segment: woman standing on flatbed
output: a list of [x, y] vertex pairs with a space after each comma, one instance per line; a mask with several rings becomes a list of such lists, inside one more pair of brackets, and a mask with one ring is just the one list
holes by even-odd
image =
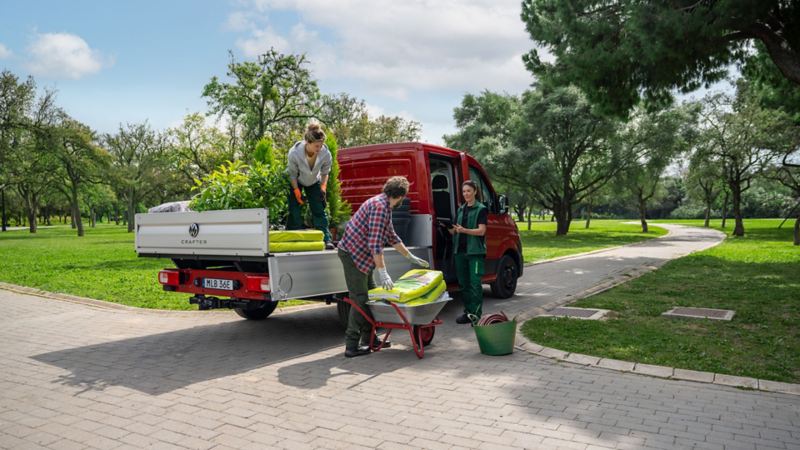
[[287, 222], [287, 230], [296, 230], [305, 228], [303, 222], [301, 206], [308, 200], [312, 216], [313, 226], [323, 232], [326, 249], [334, 249], [331, 237], [326, 209], [326, 198], [327, 184], [332, 163], [332, 155], [324, 142], [326, 136], [319, 123], [313, 122], [308, 125], [303, 141], [298, 141], [289, 151], [287, 158], [287, 171], [291, 186], [288, 201], [289, 216]]

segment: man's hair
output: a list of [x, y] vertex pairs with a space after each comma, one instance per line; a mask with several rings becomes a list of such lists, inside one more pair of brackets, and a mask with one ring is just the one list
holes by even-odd
[[383, 187], [383, 191], [388, 197], [393, 198], [401, 197], [405, 196], [408, 192], [409, 186], [409, 181], [405, 177], [401, 176], [393, 176], [387, 180]]

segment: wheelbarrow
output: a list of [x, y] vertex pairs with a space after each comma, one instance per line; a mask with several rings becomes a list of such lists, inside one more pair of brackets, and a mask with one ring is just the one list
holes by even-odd
[[453, 299], [445, 292], [438, 300], [425, 304], [412, 306], [384, 301], [369, 301], [367, 305], [371, 314], [367, 313], [348, 297], [342, 299], [362, 315], [372, 325], [371, 336], [375, 336], [379, 328], [385, 330], [385, 334], [378, 344], [370, 341], [370, 348], [374, 351], [380, 351], [393, 330], [405, 330], [409, 333], [413, 349], [418, 358], [422, 359], [424, 355], [424, 348], [432, 342], [435, 332], [435, 327], [443, 323], [437, 316], [444, 306]]

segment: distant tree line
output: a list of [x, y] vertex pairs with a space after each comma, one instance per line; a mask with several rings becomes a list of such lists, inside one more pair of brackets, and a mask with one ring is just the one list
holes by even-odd
[[[209, 113], [189, 113], [177, 127], [157, 131], [148, 122], [120, 124], [117, 132], [99, 133], [71, 117], [57, 103], [56, 92], [47, 90], [38, 93], [34, 78], [22, 79], [6, 69], [0, 73], [0, 223], [4, 232], [9, 226], [25, 226], [34, 234], [40, 224], [69, 223], [82, 237], [86, 221], [92, 227], [100, 220], [126, 225], [129, 231], [133, 231], [135, 214], [160, 203], [187, 199], [196, 193], [195, 186], [228, 162], [273, 165], [272, 171], [281, 170], [288, 147], [301, 138], [307, 122], [312, 119], [320, 120], [333, 139], [328, 146], [346, 147], [370, 143], [419, 140], [421, 131], [420, 123], [399, 117], [368, 115], [366, 103], [345, 93], [321, 94], [304, 55], [287, 55], [271, 50], [252, 61], [236, 61], [231, 53], [225, 78], [212, 77], [201, 93], [208, 102]], [[334, 208], [341, 208], [341, 202], [333, 201]]]

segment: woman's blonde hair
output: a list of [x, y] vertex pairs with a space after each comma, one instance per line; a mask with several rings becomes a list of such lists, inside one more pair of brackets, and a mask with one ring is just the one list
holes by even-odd
[[313, 121], [308, 124], [307, 129], [304, 136], [305, 141], [309, 143], [320, 142], [324, 142], [326, 137], [325, 132], [321, 128], [320, 122]]

